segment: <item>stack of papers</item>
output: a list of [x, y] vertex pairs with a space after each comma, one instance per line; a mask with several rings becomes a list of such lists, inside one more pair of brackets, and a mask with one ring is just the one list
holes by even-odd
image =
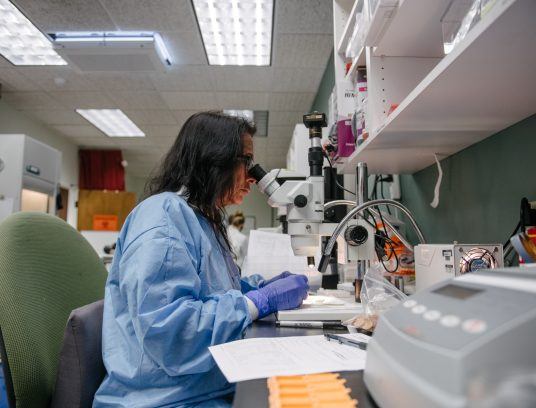
[[284, 271], [307, 276], [309, 280], [309, 285], [313, 288], [320, 287], [322, 278], [322, 274], [315, 269], [308, 268], [306, 256], [295, 256], [292, 250], [290, 236], [287, 234], [274, 233], [255, 230], [251, 230], [249, 236], [247, 255], [242, 266], [242, 276], [250, 276], [256, 274], [260, 275], [267, 280], [279, 274]]
[[[327, 341], [325, 337], [321, 336], [306, 336], [244, 339], [208, 348], [219, 367], [229, 382], [236, 382], [275, 376], [308, 374], [326, 372], [362, 370], [365, 366], [366, 352], [358, 348], [338, 343], [334, 341]], [[347, 334], [341, 336], [360, 341], [367, 342], [371, 337], [361, 334]]]

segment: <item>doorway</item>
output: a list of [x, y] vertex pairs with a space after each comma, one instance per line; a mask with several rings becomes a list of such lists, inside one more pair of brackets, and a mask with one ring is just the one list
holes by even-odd
[[57, 214], [57, 216], [67, 222], [68, 197], [69, 195], [69, 190], [60, 186], [59, 191], [59, 199], [57, 203], [58, 207]]

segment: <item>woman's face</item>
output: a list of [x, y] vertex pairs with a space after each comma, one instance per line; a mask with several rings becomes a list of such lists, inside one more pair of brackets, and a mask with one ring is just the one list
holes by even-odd
[[253, 161], [253, 139], [251, 135], [246, 133], [242, 138], [243, 147], [242, 152], [236, 167], [235, 166], [234, 181], [234, 185], [232, 190], [228, 195], [223, 204], [226, 206], [229, 205], [240, 205], [243, 201], [244, 197], [250, 192], [250, 186], [256, 181], [248, 175], [247, 163]]

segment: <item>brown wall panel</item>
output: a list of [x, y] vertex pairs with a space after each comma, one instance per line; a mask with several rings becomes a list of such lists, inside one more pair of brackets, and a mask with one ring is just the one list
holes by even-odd
[[136, 194], [132, 192], [92, 190], [80, 190], [78, 201], [78, 230], [93, 230], [93, 215], [101, 215], [110, 214], [117, 215], [119, 220], [118, 225], [120, 229], [128, 215], [136, 205]]

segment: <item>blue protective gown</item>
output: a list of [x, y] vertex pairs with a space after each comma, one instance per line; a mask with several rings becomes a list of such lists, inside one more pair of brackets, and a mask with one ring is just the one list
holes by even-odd
[[[94, 407], [185, 407], [197, 406], [210, 407], [229, 406], [222, 398], [234, 391], [234, 386], [227, 382], [211, 356], [207, 347], [243, 338], [244, 329], [252, 322], [246, 301], [242, 293], [239, 272], [228, 251], [223, 251], [209, 222], [190, 207], [182, 197], [174, 193], [162, 193], [151, 197], [139, 204], [127, 218], [118, 238], [113, 262], [106, 285], [103, 325], [103, 359], [108, 373], [95, 396]], [[246, 283], [242, 290], [251, 289]]]

